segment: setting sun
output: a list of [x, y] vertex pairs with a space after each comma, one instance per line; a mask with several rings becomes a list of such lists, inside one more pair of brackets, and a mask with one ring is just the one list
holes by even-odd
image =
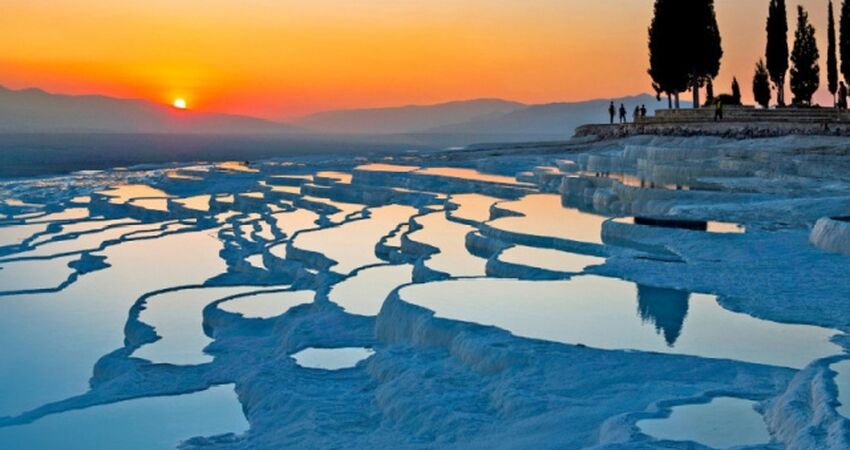
[[187, 102], [182, 98], [178, 98], [174, 100], [173, 105], [175, 108], [180, 109], [186, 109], [187, 107]]

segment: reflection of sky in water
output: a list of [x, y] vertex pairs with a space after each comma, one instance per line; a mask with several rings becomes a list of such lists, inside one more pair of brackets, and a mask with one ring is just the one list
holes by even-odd
[[[125, 324], [130, 306], [144, 293], [171, 286], [199, 283], [226, 270], [226, 266], [218, 256], [221, 243], [203, 231], [123, 244], [99, 253], [107, 256], [112, 267], [88, 274], [63, 291], [48, 295], [26, 295], [3, 298], [0, 302], [0, 361], [15, 361], [15, 364], [0, 364], [0, 416], [13, 414], [86, 391], [94, 363], [102, 356], [123, 346]], [[32, 273], [44, 273], [50, 266], [44, 267]]]
[[48, 224], [28, 224], [24, 225], [13, 225], [0, 228], [0, 247], [19, 244], [34, 234], [46, 230]]
[[345, 217], [355, 212], [361, 211], [367, 206], [362, 204], [350, 203], [329, 200], [329, 199], [310, 196], [303, 196], [302, 199], [313, 202], [327, 204], [335, 207], [341, 211], [330, 215], [327, 217], [333, 222], [339, 223], [343, 221]]
[[177, 199], [175, 201], [185, 207], [189, 209], [200, 211], [209, 211], [209, 207], [211, 195], [198, 195], [185, 198]]
[[225, 311], [242, 314], [245, 318], [267, 318], [276, 317], [285, 313], [291, 308], [302, 304], [311, 303], [315, 295], [313, 291], [305, 290], [300, 291], [263, 293], [234, 299], [219, 304], [219, 308]]
[[479, 222], [487, 222], [490, 218], [490, 207], [500, 200], [496, 198], [480, 194], [460, 194], [456, 195], [452, 195], [450, 199], [451, 203], [457, 204], [458, 208], [449, 212], [451, 216], [463, 219]]
[[429, 167], [415, 171], [418, 174], [442, 176], [461, 179], [494, 183], [528, 185], [528, 183], [522, 183], [517, 181], [515, 177], [482, 173], [476, 170], [467, 168], [447, 167]]
[[298, 209], [294, 211], [277, 213], [272, 215], [276, 227], [290, 237], [296, 232], [302, 230], [316, 227], [315, 222], [319, 217], [315, 212], [303, 209]]
[[317, 177], [333, 179], [340, 183], [345, 184], [350, 184], [352, 179], [352, 174], [344, 172], [332, 171], [321, 171], [316, 174]]
[[[154, 230], [158, 228], [160, 224], [133, 224], [131, 225], [114, 227], [100, 231], [84, 234], [74, 239], [68, 239], [49, 242], [46, 242], [32, 250], [16, 254], [15, 257], [42, 256], [46, 256], [68, 252], [72, 252], [99, 248], [106, 241], [116, 240], [129, 233], [135, 233], [132, 237], [138, 237], [139, 232], [147, 230]], [[96, 229], [102, 228], [108, 225], [100, 225], [94, 224]]]
[[736, 446], [767, 444], [771, 439], [761, 415], [753, 409], [754, 402], [742, 399], [727, 397], [717, 397], [707, 404], [693, 404], [674, 407], [669, 418], [641, 420], [638, 425], [642, 432], [656, 438], [677, 441], [694, 441], [715, 448], [726, 448]]
[[378, 163], [372, 163], [368, 164], [361, 165], [355, 168], [355, 170], [368, 171], [391, 172], [403, 173], [415, 171], [415, 170], [419, 169], [419, 166], [414, 166], [394, 164]]
[[550, 249], [521, 246], [517, 245], [504, 251], [499, 255], [498, 259], [507, 263], [518, 264], [533, 267], [541, 268], [554, 271], [579, 273], [589, 266], [602, 264], [605, 262], [605, 258], [590, 256], [574, 253]]
[[129, 205], [155, 211], [168, 212], [168, 199], [150, 198], [146, 198], [144, 199], [136, 199], [132, 200], [128, 203]]
[[440, 211], [416, 218], [416, 222], [425, 227], [407, 235], [411, 240], [433, 246], [440, 249], [439, 253], [431, 255], [425, 263], [429, 268], [455, 276], [476, 276], [485, 274], [486, 260], [472, 255], [466, 250], [465, 239], [467, 234], [477, 230], [473, 227], [447, 220], [443, 211]]
[[521, 233], [539, 236], [554, 237], [584, 242], [601, 244], [601, 227], [606, 217], [583, 212], [575, 209], [562, 207], [560, 194], [533, 194], [516, 201], [499, 203], [498, 207], [521, 213], [525, 217], [505, 217], [497, 219], [490, 223], [494, 228]]
[[69, 449], [104, 450], [170, 450], [175, 448], [179, 442], [192, 437], [224, 434], [229, 432], [240, 433], [248, 429], [248, 425], [232, 385], [221, 385], [200, 392], [176, 396], [143, 398], [79, 410], [74, 410], [43, 418], [31, 424], [19, 426], [0, 428], [0, 447], [10, 449], [64, 450]]
[[416, 209], [407, 206], [397, 205], [391, 205], [371, 209], [371, 218], [349, 222], [337, 227], [301, 234], [295, 239], [295, 247], [321, 253], [339, 263], [331, 268], [335, 271], [346, 274], [358, 267], [383, 262], [375, 256], [375, 245], [383, 236], [387, 235], [399, 224], [407, 221], [409, 217], [416, 213]]
[[[66, 280], [73, 271], [67, 264], [80, 258], [78, 254], [49, 260], [29, 260], [0, 263], [0, 291], [15, 291], [57, 287]], [[0, 297], [0, 302], [4, 301]]]
[[218, 169], [228, 171], [239, 172], [254, 173], [259, 171], [254, 168], [249, 167], [242, 162], [234, 161], [228, 161], [226, 162], [219, 163], [214, 166]]
[[840, 347], [828, 341], [835, 331], [818, 327], [775, 323], [728, 311], [719, 306], [713, 296], [698, 294], [687, 295], [673, 290], [641, 287], [640, 292], [635, 284], [619, 280], [592, 276], [580, 276], [568, 281], [535, 282], [512, 280], [462, 280], [415, 285], [404, 288], [400, 294], [405, 301], [433, 310], [440, 317], [496, 326], [507, 330], [518, 336], [568, 343], [580, 343], [593, 347], [609, 349], [631, 349], [731, 359], [799, 368], [816, 358], [841, 353]]
[[334, 286], [329, 295], [329, 299], [340, 306], [348, 313], [372, 316], [377, 315], [390, 292], [398, 286], [411, 283], [413, 266], [406, 264], [404, 265], [396, 265], [373, 267], [360, 271], [353, 277], [345, 280]]
[[163, 191], [147, 185], [139, 184], [125, 184], [112, 187], [110, 189], [98, 192], [99, 193], [111, 197], [110, 203], [117, 204], [124, 204], [135, 198], [159, 197], [166, 198], [170, 196], [167, 193]]
[[367, 348], [352, 347], [350, 348], [308, 348], [292, 355], [298, 365], [306, 368], [330, 370], [336, 370], [354, 367], [359, 362], [371, 356], [375, 351]]
[[212, 357], [203, 353], [202, 349], [213, 341], [203, 333], [203, 318], [202, 311], [204, 307], [213, 301], [234, 295], [256, 291], [256, 286], [243, 287], [209, 288], [181, 290], [158, 295], [147, 299], [146, 309], [141, 312], [139, 319], [143, 322], [154, 327], [156, 332], [162, 339], [145, 345], [134, 352], [133, 356], [149, 360], [155, 363], [188, 364], [198, 364], [211, 361]]

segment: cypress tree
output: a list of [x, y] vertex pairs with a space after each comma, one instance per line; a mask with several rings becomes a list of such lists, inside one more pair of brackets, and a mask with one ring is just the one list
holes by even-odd
[[680, 19], [685, 2], [678, 0], [655, 0], [654, 15], [648, 31], [648, 41], [650, 64], [648, 72], [653, 81], [653, 88], [659, 96], [663, 93], [668, 96], [668, 103], [671, 103], [670, 98], [675, 96], [677, 109], [679, 93], [687, 90], [689, 81], [687, 65], [681, 54], [686, 51], [681, 35], [685, 31], [685, 27]]
[[733, 77], [733, 80], [731, 88], [732, 92], [732, 99], [736, 105], [741, 105], [741, 93], [739, 84], [736, 77]]
[[690, 0], [678, 2], [685, 11], [681, 17], [688, 17], [689, 20], [682, 21], [685, 26], [685, 33], [677, 38], [691, 44], [682, 56], [688, 59], [689, 76], [693, 97], [694, 108], [698, 108], [700, 104], [699, 89], [704, 85], [706, 81], [715, 78], [719, 72], [721, 59], [723, 54], [720, 35], [714, 7], [714, 0]]
[[[787, 34], [788, 30], [786, 9], [784, 0], [771, 0], [770, 3], [766, 29], [767, 33], [766, 60], [766, 66], [771, 79], [776, 87], [777, 93], [777, 101], [780, 107], [785, 105], [784, 94], [785, 79], [788, 68], [788, 61], [789, 55]], [[848, 51], [850, 51], [850, 45], [848, 45]]]
[[820, 70], [818, 62], [819, 56], [815, 35], [815, 29], [809, 22], [807, 13], [802, 6], [798, 6], [798, 19], [794, 45], [791, 55], [792, 66], [791, 71], [791, 90], [794, 95], [793, 101], [794, 105], [810, 105], [812, 97], [819, 87], [820, 77]]
[[768, 108], [771, 100], [771, 90], [769, 74], [765, 64], [763, 60], [759, 60], [756, 66], [753, 82], [753, 92], [755, 100], [758, 104], [765, 108]]
[[840, 71], [846, 83], [850, 84], [850, 1], [846, 0], [843, 0], [842, 3], [839, 21], [839, 27], [840, 61]]
[[830, 0], [828, 8], [828, 39], [827, 62], [827, 72], [828, 90], [833, 95], [834, 106], [836, 103], [836, 95], [838, 88], [838, 68], [836, 52], [836, 38], [834, 14], [832, 1]]

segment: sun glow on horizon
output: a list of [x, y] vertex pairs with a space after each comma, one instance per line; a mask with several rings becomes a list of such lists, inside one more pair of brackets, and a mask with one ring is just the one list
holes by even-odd
[[182, 110], [187, 108], [187, 103], [185, 99], [181, 98], [176, 98], [173, 103], [173, 107], [177, 108]]

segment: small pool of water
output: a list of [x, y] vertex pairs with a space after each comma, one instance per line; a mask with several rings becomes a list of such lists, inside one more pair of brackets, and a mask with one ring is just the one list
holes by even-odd
[[327, 178], [336, 180], [339, 183], [346, 184], [350, 184], [352, 179], [352, 174], [346, 172], [332, 171], [321, 171], [316, 174], [316, 177]]
[[393, 172], [399, 173], [403, 173], [412, 172], [419, 169], [419, 166], [401, 165], [397, 164], [377, 163], [371, 163], [362, 165], [356, 167], [355, 170], [366, 171]]
[[359, 272], [354, 276], [345, 280], [334, 286], [329, 294], [329, 299], [350, 313], [359, 315], [374, 316], [378, 314], [386, 298], [392, 290], [399, 286], [412, 282], [412, 274], [413, 266], [408, 264], [402, 265], [392, 265], [372, 267]]
[[310, 202], [321, 203], [333, 206], [339, 210], [339, 212], [328, 215], [328, 219], [332, 222], [336, 223], [340, 223], [344, 221], [346, 217], [356, 212], [362, 211], [368, 206], [361, 204], [335, 201], [324, 198], [309, 196], [303, 196], [302, 199]]
[[0, 227], [0, 247], [19, 244], [34, 235], [47, 229], [47, 224], [27, 224], [23, 225], [13, 225]]
[[490, 220], [490, 209], [492, 205], [500, 201], [500, 199], [480, 194], [459, 194], [457, 195], [452, 195], [450, 199], [451, 203], [458, 205], [457, 209], [449, 211], [449, 215], [462, 219], [480, 222], [485, 222]]
[[357, 347], [350, 347], [348, 348], [308, 348], [292, 355], [298, 365], [307, 368], [329, 370], [337, 370], [355, 367], [359, 362], [368, 358], [374, 353], [373, 349]]
[[302, 291], [280, 292], [260, 293], [231, 300], [219, 304], [219, 308], [225, 311], [241, 314], [246, 318], [258, 318], [265, 319], [279, 316], [286, 313], [290, 309], [296, 306], [313, 302], [315, 292], [308, 290], [300, 290]]
[[75, 271], [67, 265], [71, 262], [79, 259], [79, 255], [73, 255], [46, 260], [27, 260], [4, 263], [0, 263], [0, 292], [55, 288], [67, 280], [68, 276]]
[[416, 209], [408, 206], [398, 205], [390, 205], [370, 209], [371, 215], [368, 219], [360, 219], [348, 222], [340, 226], [308, 232], [298, 235], [293, 244], [298, 248], [321, 253], [338, 263], [330, 269], [336, 272], [346, 274], [357, 268], [382, 262], [375, 254], [375, 246], [381, 238], [387, 235], [400, 224], [408, 221], [409, 217], [416, 214]]
[[225, 162], [219, 163], [214, 166], [218, 169], [227, 171], [238, 172], [255, 173], [259, 171], [254, 168], [248, 166], [245, 162], [233, 161], [229, 161]]
[[165, 212], [169, 212], [168, 205], [168, 199], [164, 198], [146, 198], [142, 199], [134, 199], [129, 201], [128, 204], [132, 206], [141, 208], [153, 211]]
[[453, 167], [427, 167], [414, 172], [418, 174], [447, 177], [468, 180], [502, 184], [523, 185], [531, 186], [530, 183], [519, 182], [515, 177], [482, 173], [474, 169]]
[[425, 265], [431, 269], [449, 274], [453, 276], [480, 276], [485, 274], [486, 260], [470, 254], [465, 248], [465, 239], [467, 234], [477, 230], [473, 227], [448, 220], [442, 210], [415, 219], [423, 228], [417, 230], [408, 235], [410, 240], [430, 245], [439, 249], [439, 253], [433, 254], [425, 261]]
[[203, 320], [202, 311], [208, 304], [223, 298], [259, 290], [254, 286], [244, 286], [240, 287], [215, 287], [179, 290], [147, 298], [146, 309], [142, 311], [139, 317], [140, 321], [154, 327], [155, 332], [162, 338], [154, 342], [144, 345], [134, 352], [133, 356], [149, 360], [154, 363], [166, 363], [182, 365], [199, 364], [212, 361], [212, 356], [203, 353], [203, 349], [212, 341], [203, 331]]
[[11, 449], [65, 450], [70, 449], [103, 450], [174, 450], [181, 441], [198, 436], [210, 436], [228, 433], [243, 433], [249, 426], [232, 385], [221, 385], [199, 392], [184, 395], [142, 398], [66, 412], [45, 417], [31, 424], [0, 428], [0, 448]]
[[504, 251], [499, 255], [498, 259], [508, 263], [540, 268], [548, 270], [561, 272], [580, 273], [590, 266], [604, 264], [606, 260], [604, 258], [550, 249], [521, 246], [517, 245]]
[[712, 448], [723, 449], [731, 447], [766, 444], [771, 440], [763, 418], [753, 407], [755, 403], [748, 400], [729, 397], [716, 397], [706, 404], [690, 404], [673, 407], [670, 417], [661, 419], [649, 419], [638, 421], [637, 425], [643, 433], [661, 440], [682, 441], [693, 441]]
[[498, 279], [464, 279], [407, 286], [400, 291], [400, 297], [407, 302], [435, 311], [438, 317], [499, 327], [517, 336], [608, 349], [629, 349], [727, 359], [795, 368], [802, 368], [814, 359], [842, 353], [841, 347], [829, 341], [837, 331], [819, 327], [776, 323], [729, 311], [721, 307], [713, 296], [638, 285], [617, 279], [586, 275], [563, 281], [529, 281]]
[[200, 195], [177, 199], [175, 201], [186, 208], [194, 210], [208, 212], [210, 205], [211, 195]]
[[601, 231], [602, 223], [609, 218], [562, 206], [560, 195], [552, 194], [531, 194], [517, 201], [499, 203], [498, 208], [505, 209], [521, 213], [523, 217], [502, 217], [489, 223], [492, 227], [508, 231], [544, 237], [552, 237], [590, 243], [601, 244]]
[[97, 193], [110, 197], [109, 202], [115, 204], [123, 204], [127, 203], [133, 199], [140, 198], [157, 198], [155, 197], [166, 198], [170, 196], [167, 193], [161, 190], [148, 185], [140, 184], [125, 184], [115, 186], [103, 191]]

